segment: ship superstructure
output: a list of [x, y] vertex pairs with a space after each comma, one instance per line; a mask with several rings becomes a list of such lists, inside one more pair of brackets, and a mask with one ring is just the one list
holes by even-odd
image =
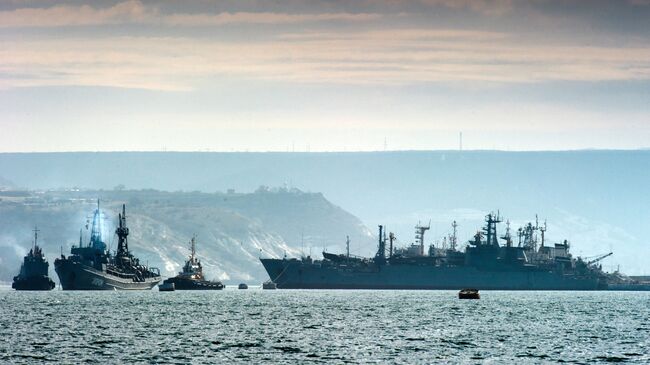
[[41, 248], [38, 244], [38, 233], [39, 231], [35, 226], [34, 231], [34, 239], [32, 247], [29, 252], [24, 258], [19, 274], [13, 278], [12, 288], [19, 290], [54, 290], [55, 284], [49, 276], [48, 272], [49, 268], [49, 264], [44, 256]]
[[63, 255], [55, 260], [55, 269], [60, 280], [63, 290], [139, 290], [150, 289], [160, 281], [161, 277], [158, 269], [142, 265], [136, 257], [129, 251], [128, 240], [129, 230], [126, 224], [126, 218], [125, 205], [122, 206], [122, 211], [118, 216], [118, 226], [115, 231], [118, 238], [118, 246], [114, 256], [109, 252], [103, 238], [103, 215], [99, 207], [99, 200], [93, 218], [90, 239], [88, 245], [83, 245], [82, 238], [80, 234], [79, 245], [71, 247], [71, 254], [67, 258]]
[[177, 290], [220, 290], [224, 288], [224, 285], [218, 281], [210, 281], [206, 280], [203, 274], [203, 268], [200, 261], [196, 255], [196, 236], [193, 236], [190, 242], [190, 254], [188, 259], [185, 263], [181, 272], [179, 272], [177, 276], [164, 280], [164, 284], [174, 284], [174, 288]]
[[444, 239], [444, 245], [424, 247], [424, 235], [430, 226], [416, 225], [416, 242], [405, 248], [394, 248], [395, 235], [390, 232], [386, 238], [386, 231], [383, 226], [379, 226], [378, 249], [374, 258], [363, 258], [346, 255], [323, 253], [324, 260], [313, 260], [309, 257], [298, 259], [260, 259], [270, 277], [280, 288], [335, 288], [358, 289], [457, 289], [468, 288], [503, 290], [590, 290], [607, 289], [607, 276], [596, 263], [604, 257], [589, 261], [572, 257], [567, 240], [549, 246], [545, 241], [546, 224], [529, 223], [517, 231], [518, 243], [514, 243], [508, 222], [505, 235], [501, 237], [505, 244], [500, 244], [496, 224], [503, 222], [498, 213], [491, 213], [485, 216], [485, 227], [477, 232], [462, 251], [457, 248], [457, 223], [452, 224], [453, 234]]

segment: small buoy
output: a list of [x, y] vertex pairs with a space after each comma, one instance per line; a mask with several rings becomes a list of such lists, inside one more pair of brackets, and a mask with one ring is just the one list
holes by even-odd
[[244, 283], [240, 283], [242, 284], [239, 284], [238, 289], [248, 289], [248, 285]]

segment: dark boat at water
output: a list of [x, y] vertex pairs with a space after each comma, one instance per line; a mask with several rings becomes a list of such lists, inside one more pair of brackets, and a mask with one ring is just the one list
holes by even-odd
[[458, 295], [459, 299], [480, 299], [480, 295], [478, 290], [476, 289], [463, 289], [459, 291]]
[[220, 281], [211, 281], [205, 280], [202, 270], [201, 262], [197, 259], [195, 250], [196, 246], [195, 237], [192, 237], [190, 244], [190, 256], [183, 267], [183, 271], [176, 276], [165, 280], [163, 283], [167, 287], [172, 284], [175, 290], [221, 290], [225, 287]]
[[[416, 228], [416, 243], [400, 250], [393, 247], [395, 237], [391, 232], [387, 241], [383, 226], [379, 226], [379, 239], [378, 250], [374, 258], [355, 257], [349, 254], [349, 241], [347, 254], [323, 253], [324, 260], [314, 260], [310, 257], [283, 259], [266, 258], [261, 261], [271, 280], [281, 289], [448, 289], [475, 288], [481, 290], [600, 290], [607, 289], [608, 277], [596, 263], [611, 254], [603, 255], [590, 261], [572, 257], [567, 240], [549, 246], [545, 241], [546, 226], [529, 223], [518, 230], [519, 244], [513, 243], [509, 225], [505, 235], [501, 237], [506, 245], [500, 245], [496, 225], [502, 221], [497, 214], [491, 213], [486, 216], [486, 225], [468, 244], [464, 251], [457, 250], [456, 223], [452, 225], [454, 232], [442, 247], [429, 246], [429, 250], [425, 253], [424, 234], [429, 228], [418, 224]], [[541, 245], [538, 239], [538, 231], [541, 237]]]
[[273, 290], [277, 289], [277, 285], [273, 282], [269, 280], [269, 281], [264, 282], [262, 285], [262, 289], [267, 290]]
[[131, 254], [128, 247], [128, 240], [129, 230], [126, 224], [125, 204], [122, 208], [122, 213], [118, 215], [118, 227], [115, 232], [118, 237], [118, 245], [116, 253], [112, 255], [108, 250], [102, 236], [102, 215], [100, 211], [99, 202], [93, 218], [90, 241], [85, 247], [80, 236], [79, 246], [71, 247], [71, 254], [67, 258], [63, 255], [55, 260], [54, 265], [63, 290], [149, 290], [161, 281], [161, 277], [158, 268], [150, 268], [145, 265], [141, 265], [138, 259]]
[[37, 241], [38, 235], [38, 229], [34, 228], [34, 243], [28, 254], [24, 257], [24, 261], [21, 267], [19, 275], [15, 276], [13, 279], [12, 288], [18, 290], [54, 290], [55, 284], [49, 276], [48, 274], [49, 264], [43, 254], [42, 250], [38, 245]]

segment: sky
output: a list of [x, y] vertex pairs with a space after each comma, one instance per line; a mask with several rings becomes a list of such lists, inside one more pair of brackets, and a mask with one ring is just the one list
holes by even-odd
[[429, 150], [459, 149], [461, 131], [463, 149], [546, 150], [650, 148], [650, 0], [585, 1], [579, 0], [465, 0], [251, 1], [106, 1], [0, 0], [0, 152], [93, 151], [320, 151]]

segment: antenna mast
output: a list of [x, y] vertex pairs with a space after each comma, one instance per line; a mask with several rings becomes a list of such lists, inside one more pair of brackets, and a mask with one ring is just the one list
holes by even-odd
[[386, 260], [385, 251], [385, 240], [386, 242], [384, 228], [386, 228], [382, 225], [379, 225], [379, 235], [378, 250], [376, 254], [375, 259], [378, 264], [384, 264]]
[[195, 254], [195, 241], [196, 235], [194, 234], [191, 240], [191, 252], [190, 259], [193, 263], [194, 262]]
[[118, 244], [117, 255], [120, 256], [124, 255], [128, 255], [128, 243], [127, 239], [129, 232], [128, 226], [126, 228], [126, 223], [125, 204], [123, 204], [123, 209], [121, 214], [118, 214], [118, 228], [116, 229], [116, 233], [118, 236]]
[[37, 244], [37, 237], [38, 233], [40, 230], [39, 231], [36, 225], [33, 231], [34, 231], [34, 251], [36, 250]]
[[485, 218], [487, 224], [483, 231], [486, 233], [487, 239], [486, 244], [491, 245], [498, 246], [497, 233], [496, 228], [496, 224], [502, 221], [500, 217], [498, 211], [496, 215], [491, 211]]
[[545, 232], [547, 229], [547, 223], [545, 219], [543, 227], [539, 227], [539, 231], [541, 232], [541, 247], [544, 247], [545, 239]]
[[426, 231], [430, 229], [430, 221], [428, 226], [422, 226], [419, 221], [415, 228], [416, 232], [415, 237], [416, 245], [419, 244], [420, 248], [420, 255], [424, 255], [424, 236]]
[[506, 222], [506, 232], [504, 236], [502, 236], [502, 239], [505, 239], [507, 247], [512, 247], [512, 237], [510, 231], [511, 230], [510, 226], [510, 222], [508, 219]]
[[457, 229], [458, 225], [456, 221], [454, 220], [452, 224], [453, 232], [451, 236], [449, 237], [449, 241], [451, 250], [456, 250], [457, 240]]

